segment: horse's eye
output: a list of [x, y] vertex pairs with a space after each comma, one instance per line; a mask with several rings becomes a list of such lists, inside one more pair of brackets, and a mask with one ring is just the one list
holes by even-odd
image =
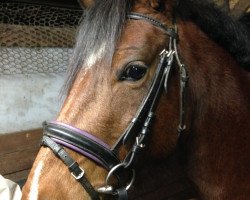
[[136, 64], [130, 64], [130, 65], [126, 67], [122, 74], [120, 76], [120, 80], [137, 81], [139, 80], [146, 74], [147, 68], [144, 66]]

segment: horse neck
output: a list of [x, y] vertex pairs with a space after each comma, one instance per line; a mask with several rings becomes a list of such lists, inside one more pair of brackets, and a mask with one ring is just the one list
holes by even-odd
[[186, 64], [189, 74], [189, 99], [187, 104], [193, 109], [189, 114], [191, 126], [190, 140], [188, 142], [188, 164], [189, 176], [197, 186], [200, 193], [204, 198], [215, 199], [233, 199], [232, 192], [237, 192], [235, 188], [240, 188], [240, 185], [248, 185], [245, 189], [249, 190], [249, 182], [249, 175], [246, 176], [247, 169], [250, 164], [247, 152], [250, 152], [249, 143], [250, 142], [249, 133], [250, 126], [248, 121], [249, 109], [249, 92], [248, 88], [249, 82], [249, 74], [237, 65], [232, 56], [210, 39], [194, 24], [190, 22], [180, 22], [178, 26], [180, 39], [179, 44], [179, 51], [184, 63]]

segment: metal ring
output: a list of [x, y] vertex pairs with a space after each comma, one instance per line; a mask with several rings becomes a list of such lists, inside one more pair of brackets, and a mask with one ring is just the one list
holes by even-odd
[[121, 163], [117, 165], [112, 168], [109, 172], [107, 176], [105, 181], [107, 186], [108, 185], [110, 185], [108, 183], [111, 176], [116, 170], [123, 166], [124, 168], [125, 166], [125, 164], [123, 163]]
[[131, 170], [133, 174], [132, 177], [132, 178], [130, 182], [126, 187], [126, 190], [129, 190], [132, 185], [133, 184], [135, 180], [135, 176], [136, 174], [134, 169]]
[[[124, 167], [125, 169], [126, 165], [125, 163], [121, 163], [117, 165], [112, 168], [109, 172], [106, 178], [105, 182], [108, 187], [109, 184], [108, 183], [111, 176], [115, 171], [121, 167]], [[127, 191], [132, 185], [135, 179], [135, 176], [136, 174], [134, 169], [131, 169], [133, 175], [132, 176], [131, 180], [125, 188], [126, 188]]]

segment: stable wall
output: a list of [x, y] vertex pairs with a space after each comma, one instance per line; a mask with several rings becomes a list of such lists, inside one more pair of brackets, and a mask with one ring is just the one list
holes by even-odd
[[[19, 60], [23, 57], [21, 52], [27, 52], [28, 48], [17, 48], [19, 49], [2, 47], [0, 49], [0, 123], [0, 134], [3, 134], [33, 129], [40, 128], [43, 121], [55, 119], [62, 103], [60, 92], [62, 87], [63, 86], [70, 53], [70, 49], [48, 48], [44, 48], [39, 50], [35, 49], [29, 49], [33, 62], [22, 62]], [[48, 54], [53, 51], [52, 55], [53, 59], [48, 61]], [[57, 55], [64, 56], [64, 59], [54, 57]], [[61, 61], [60, 66], [57, 66], [58, 62], [57, 58]], [[40, 63], [44, 63], [40, 67], [36, 66]], [[40, 57], [35, 58], [38, 54]], [[10, 57], [12, 53], [14, 57]], [[7, 56], [10, 59], [6, 59]]]
[[63, 85], [69, 60], [75, 40], [76, 29], [83, 12], [76, 0], [68, 1], [55, 0], [43, 1], [38, 0], [34, 1], [10, 1], [0, 0], [0, 174], [7, 178], [16, 182], [21, 180], [22, 181], [26, 179], [39, 149], [39, 146], [42, 135], [42, 121], [55, 119], [62, 103], [60, 91]]
[[0, 134], [9, 133], [26, 130], [33, 129], [41, 127], [42, 122], [46, 120], [50, 120], [55, 118], [59, 110], [61, 103], [59, 93], [64, 81], [65, 73], [60, 73], [58, 74], [36, 74], [22, 75], [18, 74], [12, 75], [0, 75], [0, 87], [1, 85], [0, 94]]

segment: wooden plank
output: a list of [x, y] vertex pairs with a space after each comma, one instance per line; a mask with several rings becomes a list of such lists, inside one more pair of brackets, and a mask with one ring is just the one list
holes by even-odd
[[14, 173], [18, 171], [30, 169], [33, 163], [38, 151], [38, 148], [32, 148], [34, 149], [29, 149], [12, 153], [0, 156], [0, 173], [4, 175]]
[[26, 131], [10, 134], [0, 135], [0, 173], [5, 177], [15, 181], [26, 179], [29, 171], [39, 150], [39, 145], [42, 134], [42, 129], [38, 129], [34, 130]]
[[28, 170], [19, 171], [14, 173], [3, 175], [4, 177], [11, 180], [15, 182], [23, 181], [23, 180], [27, 179], [28, 175], [30, 171], [30, 169]]
[[0, 135], [0, 159], [1, 157], [1, 156], [10, 153], [18, 152], [26, 149], [35, 148], [39, 146], [39, 143], [42, 136], [42, 129], [34, 129], [36, 130], [32, 130], [20, 132], [9, 134]]

